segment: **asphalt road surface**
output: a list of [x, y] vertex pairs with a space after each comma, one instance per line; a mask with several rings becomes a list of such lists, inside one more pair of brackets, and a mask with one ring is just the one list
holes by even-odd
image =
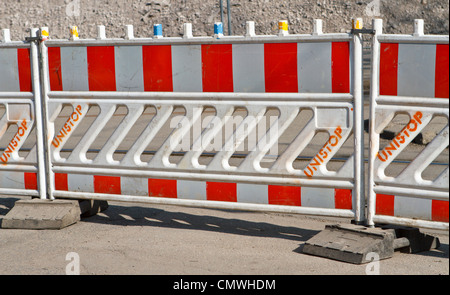
[[[392, 275], [449, 275], [449, 240], [448, 231], [420, 230], [438, 237], [441, 243], [440, 248], [415, 254], [406, 254], [398, 252], [391, 258], [380, 261], [377, 267], [368, 264], [356, 265], [304, 254], [302, 249], [305, 242], [323, 229], [327, 224], [350, 223], [347, 219], [302, 216], [304, 215], [235, 211], [175, 206], [109, 202], [109, 208], [95, 216], [83, 218], [80, 222], [60, 230], [36, 230], [0, 229], [0, 274], [54, 274], [58, 275], [71, 274], [76, 270], [82, 275], [120, 275], [124, 274], [177, 275], [364, 275], [371, 274]], [[0, 220], [10, 210], [18, 197], [0, 197]], [[73, 266], [75, 262], [79, 262], [78, 269]]]

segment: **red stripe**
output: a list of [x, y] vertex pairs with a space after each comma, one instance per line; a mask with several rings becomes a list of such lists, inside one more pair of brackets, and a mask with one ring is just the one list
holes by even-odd
[[37, 190], [37, 173], [24, 173], [24, 183], [25, 189], [36, 190]]
[[449, 222], [449, 201], [433, 200], [432, 201], [432, 220], [434, 221]]
[[203, 92], [233, 92], [233, 78], [232, 55], [232, 44], [217, 44], [215, 45], [202, 45], [202, 76]]
[[383, 215], [394, 216], [394, 202], [395, 196], [391, 195], [377, 194], [376, 197], [376, 214]]
[[32, 90], [31, 66], [30, 63], [30, 49], [28, 48], [22, 49], [24, 48], [20, 49], [17, 49], [18, 67], [20, 90], [22, 92], [31, 92]]
[[276, 205], [301, 206], [301, 187], [292, 186], [288, 186], [268, 185], [268, 200], [269, 204]]
[[59, 173], [55, 173], [55, 190], [59, 190], [68, 191], [68, 178], [67, 174]]
[[380, 95], [397, 95], [397, 86], [398, 64], [398, 44], [394, 43], [381, 43], [380, 48], [380, 66], [379, 89]]
[[154, 197], [176, 198], [177, 198], [177, 180], [157, 179], [148, 179], [148, 190], [149, 196]]
[[207, 182], [206, 185], [206, 190], [207, 200], [218, 201], [238, 202], [237, 201], [237, 187], [236, 183], [231, 183], [211, 182]]
[[435, 81], [435, 97], [440, 98], [449, 98], [449, 44], [438, 44], [436, 46]]
[[173, 91], [172, 68], [171, 45], [153, 45], [151, 46], [142, 46], [143, 62], [143, 66], [144, 88], [145, 91]]
[[332, 55], [331, 59], [332, 63], [332, 93], [350, 93], [350, 53], [349, 42], [332, 42]]
[[121, 190], [120, 177], [104, 176], [100, 176], [94, 175], [94, 191], [95, 193], [116, 194], [121, 194]]
[[297, 63], [297, 43], [269, 43], [264, 45], [264, 60], [265, 82], [265, 92], [298, 92]]
[[352, 208], [352, 190], [346, 189], [335, 189], [335, 208], [338, 209], [347, 209], [351, 210]]
[[61, 62], [60, 47], [49, 47], [48, 50], [48, 54], [49, 74], [50, 86], [50, 90], [55, 91], [61, 91], [63, 90], [62, 85], [61, 66]]
[[114, 46], [92, 46], [87, 48], [88, 75], [89, 87], [90, 91], [116, 91], [115, 70]]

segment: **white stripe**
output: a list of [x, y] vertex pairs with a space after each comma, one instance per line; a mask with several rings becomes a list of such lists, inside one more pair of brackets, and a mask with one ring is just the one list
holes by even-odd
[[237, 183], [237, 202], [250, 203], [268, 204], [268, 185], [249, 184], [241, 183]]
[[298, 66], [298, 78], [299, 92], [304, 93], [332, 93], [331, 62], [331, 42], [327, 42], [325, 43], [321, 42], [319, 43], [298, 43], [298, 60], [297, 58]]
[[24, 172], [6, 171], [0, 171], [0, 188], [24, 189], [25, 189]]
[[202, 70], [201, 49], [201, 45], [172, 45], [172, 64], [173, 86], [173, 91], [176, 92], [182, 91], [189, 92], [202, 92]]
[[207, 200], [206, 193], [206, 182], [200, 181], [199, 181], [178, 180], [177, 183], [177, 198], [184, 199], [206, 200]]
[[398, 87], [397, 94], [400, 96], [413, 96], [434, 97], [436, 49], [436, 44], [399, 44], [398, 57]]
[[70, 191], [85, 192], [94, 192], [94, 182], [93, 177], [94, 176], [90, 175], [72, 174], [68, 174], [68, 190]]
[[121, 194], [126, 195], [146, 196], [150, 195], [148, 193], [148, 178], [134, 177], [126, 177], [122, 176], [121, 178], [120, 176], [121, 184]]
[[142, 62], [142, 46], [115, 46], [115, 62], [116, 84], [117, 91], [144, 91], [143, 69]]
[[20, 85], [19, 78], [18, 65], [17, 48], [4, 48], [0, 50], [0, 91], [9, 91], [16, 92], [20, 91]]
[[394, 201], [394, 216], [399, 217], [407, 217], [420, 219], [431, 220], [431, 211], [432, 211], [431, 207], [432, 201], [428, 199], [424, 199], [414, 198], [409, 197], [395, 196]]
[[264, 44], [232, 44], [233, 79], [234, 91], [237, 92], [265, 92], [264, 62]]
[[301, 187], [301, 205], [305, 207], [328, 208], [335, 209], [335, 199], [334, 197], [335, 193], [334, 189], [325, 188], [321, 188]]
[[89, 89], [88, 77], [87, 60], [87, 51], [86, 47], [61, 47], [60, 51], [61, 57], [61, 73], [63, 89], [65, 91], [88, 91]]

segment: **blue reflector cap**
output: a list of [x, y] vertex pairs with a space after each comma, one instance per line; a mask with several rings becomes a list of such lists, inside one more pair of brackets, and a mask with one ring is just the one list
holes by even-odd
[[223, 34], [223, 26], [222, 22], [216, 22], [214, 25], [214, 34], [216, 35]]
[[162, 37], [162, 25], [160, 24], [155, 24], [154, 27], [154, 36], [158, 37]]

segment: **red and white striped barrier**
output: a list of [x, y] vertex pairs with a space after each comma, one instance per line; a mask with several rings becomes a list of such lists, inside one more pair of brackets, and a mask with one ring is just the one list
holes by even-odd
[[[279, 36], [265, 36], [258, 38], [248, 31], [253, 40], [245, 40], [240, 37], [226, 37], [217, 33], [214, 38], [193, 37], [188, 31], [183, 38], [164, 38], [156, 36], [151, 40], [135, 38], [129, 29], [124, 40], [106, 39], [103, 26], [99, 26], [98, 39], [79, 39], [76, 29], [72, 28], [70, 41], [50, 40], [41, 43], [45, 67], [44, 83], [49, 106], [56, 113], [49, 115], [55, 118], [62, 104], [69, 102], [69, 95], [91, 97], [77, 116], [77, 122], [93, 102], [99, 106], [103, 113], [107, 103], [100, 99], [101, 92], [112, 91], [117, 92], [107, 97], [116, 99], [131, 92], [166, 92], [154, 94], [155, 101], [144, 97], [133, 102], [155, 104], [160, 114], [164, 113], [158, 101], [180, 101], [175, 95], [190, 93], [214, 93], [214, 98], [203, 95], [196, 98], [200, 108], [206, 100], [221, 114], [229, 107], [233, 108], [240, 104], [239, 98], [224, 94], [253, 93], [262, 95], [249, 99], [245, 106], [256, 110], [255, 106], [270, 97], [269, 93], [307, 94], [308, 107], [319, 105], [321, 120], [317, 119], [319, 128], [327, 128], [337, 123], [328, 124], [330, 117], [324, 113], [336, 115], [345, 106], [341, 122], [348, 128], [352, 128], [354, 107], [351, 100], [357, 100], [353, 86], [355, 82], [354, 57], [352, 53], [354, 40], [347, 34], [322, 34], [317, 21], [313, 36], [289, 36], [286, 25], [281, 26]], [[361, 206], [354, 197], [351, 169], [353, 157], [345, 167], [349, 173], [336, 173], [330, 176], [337, 184], [325, 179], [323, 188], [313, 180], [303, 183], [295, 182], [295, 186], [284, 186], [273, 180], [280, 176], [276, 174], [267, 175], [264, 184], [255, 184], [256, 177], [247, 171], [235, 171], [242, 177], [225, 179], [230, 182], [219, 182], [206, 171], [202, 171], [202, 177], [196, 176], [200, 165], [171, 165], [165, 168], [166, 162], [156, 163], [158, 157], [152, 158], [151, 168], [173, 169], [177, 179], [154, 179], [151, 174], [141, 175], [130, 166], [126, 166], [136, 177], [126, 176], [94, 176], [89, 174], [108, 175], [107, 169], [114, 168], [98, 157], [91, 163], [80, 161], [73, 152], [68, 160], [54, 158], [54, 197], [70, 197], [66, 191], [85, 198], [109, 195], [113, 199], [138, 196], [142, 199], [156, 198], [198, 201], [202, 205], [215, 201], [240, 204], [255, 204], [332, 209], [321, 214], [353, 217]], [[215, 161], [216, 169], [223, 169], [221, 162]], [[179, 102], [190, 112], [190, 104]], [[304, 99], [300, 95], [291, 100], [296, 102]], [[327, 153], [324, 159], [316, 160], [318, 166], [326, 159]], [[85, 145], [90, 139], [84, 138], [80, 142]], [[64, 142], [59, 142], [57, 148], [64, 148]], [[295, 118], [282, 113], [281, 118]], [[126, 98], [119, 100], [127, 105]], [[104, 123], [97, 118], [98, 126]], [[95, 126], [86, 132], [94, 132]], [[60, 133], [55, 129], [57, 139]], [[127, 165], [135, 165], [132, 160]], [[92, 171], [93, 166], [100, 170]], [[78, 151], [87, 147], [73, 149]], [[227, 170], [230, 177], [234, 174]]]
[[[449, 79], [449, 36], [423, 35], [423, 20], [415, 20], [415, 32], [410, 35], [398, 35], [382, 34], [382, 20], [374, 20], [375, 34], [372, 47], [372, 83], [371, 87], [370, 136], [368, 218], [368, 224], [374, 226], [375, 222], [386, 223], [394, 223], [435, 228], [448, 229], [449, 216], [448, 183], [449, 176], [448, 157], [446, 163], [437, 158], [448, 149], [449, 137], [448, 133]], [[410, 161], [404, 163], [405, 167], [396, 175], [386, 175], [390, 167], [421, 132], [427, 129], [435, 134], [434, 138]], [[389, 143], [380, 148], [380, 136], [397, 114], [409, 115], [409, 120]], [[432, 165], [437, 165], [435, 170], [442, 170], [431, 179], [424, 179], [423, 172]], [[437, 129], [439, 125], [431, 121], [438, 116], [441, 121], [447, 120], [447, 125], [443, 124]], [[447, 164], [443, 170], [437, 167], [442, 167]]]
[[449, 44], [422, 44], [380, 43], [380, 70], [379, 79], [380, 86], [379, 90], [381, 95], [405, 96], [424, 97], [449, 98]]
[[427, 220], [439, 222], [449, 222], [449, 202], [441, 200], [424, 199], [401, 196], [392, 195], [376, 194], [376, 214], [379, 215], [400, 217]]
[[[147, 197], [169, 198], [190, 200], [231, 202], [275, 205], [296, 206], [335, 209], [352, 210], [352, 191], [348, 189], [318, 188], [259, 184], [232, 183], [161, 179], [128, 177], [69, 174], [55, 173], [55, 191], [63, 191], [93, 193], [116, 195], [125, 195]], [[37, 190], [37, 173], [0, 172], [0, 187], [7, 188]]]
[[0, 63], [1, 67], [0, 74], [0, 92], [32, 92], [32, 84], [30, 60], [30, 48], [4, 48], [0, 45]]
[[350, 42], [312, 42], [308, 43], [223, 44], [173, 45], [111, 46], [68, 46], [54, 47], [49, 42], [48, 53], [50, 91], [158, 91], [181, 92], [260, 92], [327, 93], [349, 93], [351, 88], [350, 69]]
[[[9, 30], [3, 28], [0, 46], [0, 168], [0, 193], [7, 194], [24, 194], [38, 195], [37, 190], [29, 185], [25, 185], [24, 173], [38, 170], [37, 157], [36, 138], [30, 138], [30, 134], [41, 134], [42, 129], [37, 130], [35, 120], [37, 106], [41, 111], [40, 102], [40, 97], [32, 86], [39, 84], [37, 50], [32, 44], [10, 40]], [[27, 140], [31, 146], [27, 147], [26, 156], [22, 157], [21, 149]], [[38, 29], [34, 29], [30, 34], [35, 35]], [[9, 186], [4, 184], [12, 182]]]

